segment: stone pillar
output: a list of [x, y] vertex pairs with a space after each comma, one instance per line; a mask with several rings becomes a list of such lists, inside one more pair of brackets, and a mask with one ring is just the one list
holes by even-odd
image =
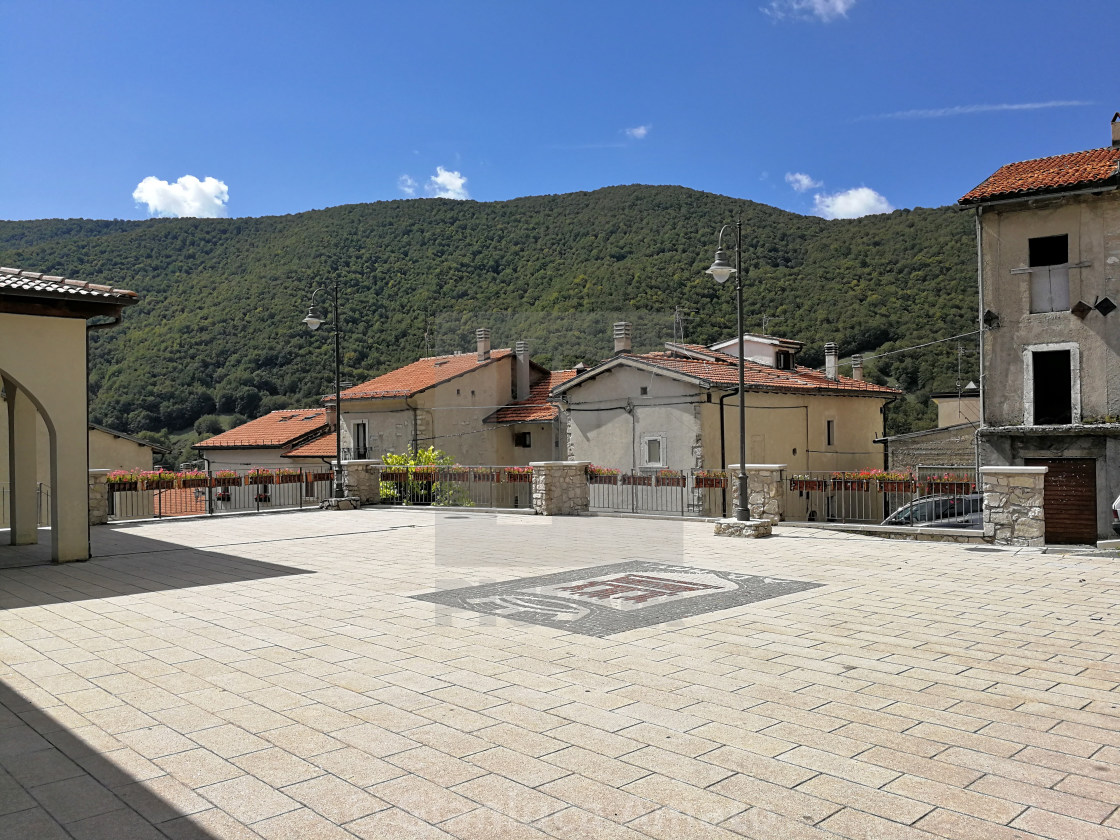
[[[784, 498], [782, 472], [788, 465], [782, 464], [747, 464], [743, 469], [748, 479], [748, 510], [752, 520], [766, 520], [772, 523], [780, 522], [784, 517]], [[737, 510], [738, 484], [736, 477], [739, 471], [739, 465], [728, 466], [729, 482], [732, 488], [733, 510]]]
[[590, 507], [589, 484], [586, 471], [590, 461], [549, 461], [530, 463], [533, 469], [532, 496], [534, 512], [539, 515], [580, 515], [588, 512]]
[[107, 478], [111, 470], [107, 469], [90, 469], [88, 483], [89, 507], [89, 522], [91, 526], [107, 524], [109, 519], [108, 486]]
[[368, 460], [352, 460], [343, 462], [343, 484], [345, 497], [358, 499], [361, 505], [376, 505], [380, 503], [380, 474], [382, 467], [381, 461], [377, 459]]
[[[782, 470], [786, 468], [786, 464], [748, 464], [742, 469], [747, 475], [747, 503], [751, 519], [772, 522], [781, 522], [785, 517], [785, 494], [782, 479]], [[737, 465], [728, 469], [738, 473], [739, 467]], [[735, 479], [730, 484], [736, 485]]]
[[999, 545], [1040, 546], [1045, 543], [1044, 479], [1049, 468], [1039, 466], [988, 466], [980, 469], [984, 500], [983, 521], [985, 540]]

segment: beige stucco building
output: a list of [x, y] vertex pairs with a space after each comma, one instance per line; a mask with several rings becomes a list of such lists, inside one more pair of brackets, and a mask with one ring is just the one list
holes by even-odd
[[48, 435], [51, 538], [51, 557], [56, 562], [89, 559], [88, 425], [87, 404], [87, 329], [118, 324], [124, 307], [137, 302], [137, 293], [38, 273], [0, 268], [0, 379], [6, 396], [8, 493], [8, 542], [13, 545], [38, 543], [37, 513], [39, 466], [37, 427], [40, 417]]
[[1113, 118], [1112, 146], [1005, 165], [959, 201], [975, 212], [978, 240], [980, 315], [983, 326], [981, 369], [981, 461], [986, 465], [1047, 465], [1045, 490], [1046, 541], [1085, 543], [1110, 535], [1110, 504], [1120, 490], [1120, 349], [1120, 221], [1120, 122]]
[[[566, 425], [566, 458], [629, 471], [719, 469], [738, 461], [739, 443], [737, 342], [719, 344], [724, 350], [669, 342], [662, 353], [631, 354], [627, 325], [616, 325], [616, 355], [553, 389]], [[881, 407], [899, 394], [892, 389], [838, 374], [834, 344], [830, 348], [824, 373], [793, 364], [791, 342], [759, 343], [754, 336], [745, 339], [745, 356], [747, 460], [751, 463], [786, 464], [789, 474], [881, 468], [883, 463]], [[760, 346], [771, 346], [771, 356], [761, 355]], [[778, 357], [789, 351], [790, 359]]]
[[[463, 465], [523, 465], [535, 461], [555, 459], [562, 450], [557, 412], [544, 401], [541, 412], [502, 412], [516, 405], [524, 409], [534, 403], [534, 388], [551, 382], [552, 373], [529, 359], [528, 345], [519, 341], [515, 349], [491, 349], [489, 330], [477, 330], [477, 352], [424, 358], [342, 392], [342, 460], [378, 458], [387, 453], [400, 454], [433, 446]], [[333, 395], [323, 401], [333, 403]]]
[[[166, 453], [168, 450], [127, 434], [91, 423], [88, 426], [88, 453], [90, 469], [118, 470], [152, 470], [156, 453]], [[36, 418], [37, 482], [50, 485], [50, 441], [49, 432], [42, 416]], [[9, 482], [7, 447], [0, 447], [0, 483]], [[5, 405], [0, 411], [0, 440], [7, 440], [8, 428], [7, 410]], [[6, 402], [6, 397], [0, 393], [0, 403]]]

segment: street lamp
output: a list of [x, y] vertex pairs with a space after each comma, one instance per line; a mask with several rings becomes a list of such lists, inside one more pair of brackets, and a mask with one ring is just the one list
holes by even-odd
[[[337, 499], [344, 497], [341, 450], [341, 414], [340, 337], [341, 329], [338, 306], [338, 278], [335, 274], [332, 285], [332, 294], [334, 325], [334, 370], [336, 425], [336, 459], [333, 474], [333, 497]], [[315, 304], [315, 298], [324, 288], [314, 289], [308, 314], [302, 321], [313, 332], [325, 321]]]
[[741, 262], [742, 248], [742, 221], [740, 212], [736, 221], [735, 267], [730, 264], [722, 247], [722, 239], [724, 232], [732, 225], [725, 225], [721, 228], [714, 261], [710, 268], [706, 270], [719, 284], [723, 284], [734, 274], [736, 279], [737, 334], [738, 338], [738, 374], [739, 446], [739, 471], [736, 478], [737, 498], [734, 515], [737, 521], [750, 521], [747, 475], [745, 471], [746, 455], [745, 386], [745, 369], [743, 327], [743, 298], [742, 291], [744, 275]]

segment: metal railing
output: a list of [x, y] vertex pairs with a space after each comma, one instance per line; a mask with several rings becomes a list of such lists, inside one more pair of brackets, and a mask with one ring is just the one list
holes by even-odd
[[[50, 526], [51, 522], [51, 487], [39, 481], [36, 485], [36, 500], [37, 522], [40, 527]], [[9, 482], [0, 482], [0, 528], [9, 528], [11, 524], [10, 520], [11, 486]]]
[[532, 472], [530, 467], [478, 466], [382, 466], [380, 476], [380, 504], [423, 506], [476, 507], [504, 509], [532, 508]]
[[724, 517], [730, 514], [732, 503], [732, 490], [727, 472], [719, 470], [632, 472], [603, 472], [588, 474], [590, 507], [593, 512], [622, 512], [704, 517]]
[[923, 466], [907, 478], [894, 479], [877, 477], [861, 478], [850, 474], [844, 478], [833, 472], [814, 472], [792, 475], [784, 479], [784, 520], [792, 522], [828, 522], [854, 524], [880, 524], [897, 510], [921, 498], [929, 496], [966, 496], [976, 491], [976, 466]]
[[212, 471], [200, 477], [182, 478], [171, 477], [144, 481], [109, 483], [109, 521], [187, 516], [300, 508], [314, 506], [332, 495], [332, 474], [330, 470], [314, 471], [297, 470], [292, 474], [280, 475], [274, 471], [251, 469]]

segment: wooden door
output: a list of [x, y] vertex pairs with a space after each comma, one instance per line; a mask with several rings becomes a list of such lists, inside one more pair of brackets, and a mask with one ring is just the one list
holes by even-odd
[[1097, 540], [1096, 479], [1096, 459], [1036, 459], [1025, 459], [1026, 466], [1048, 466], [1044, 483], [1045, 541], [1049, 544], [1095, 544]]

